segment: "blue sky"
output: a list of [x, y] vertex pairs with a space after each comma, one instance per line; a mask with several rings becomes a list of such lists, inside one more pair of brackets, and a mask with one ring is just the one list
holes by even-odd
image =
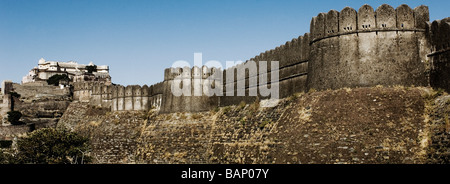
[[317, 0], [313, 1], [279, 0], [185, 0], [181, 1], [169, 0], [37, 0], [0, 0], [0, 80], [10, 79], [17, 83], [35, 66], [40, 58], [58, 61], [76, 61], [85, 65], [91, 61], [98, 65], [109, 65], [113, 82], [124, 85], [139, 84], [153, 84], [163, 80], [163, 69], [170, 67], [176, 60], [184, 60], [193, 63], [194, 52], [203, 52], [203, 62], [210, 60], [217, 60], [225, 64], [226, 61], [246, 60], [308, 32], [311, 18], [321, 12], [327, 12], [332, 9], [340, 10], [347, 6], [357, 9], [364, 4], [368, 4], [375, 8], [384, 3], [397, 7], [401, 4], [407, 4], [413, 8], [423, 4], [429, 6], [431, 20], [441, 19], [449, 16], [450, 1], [446, 0], [375, 1], [345, 0]]

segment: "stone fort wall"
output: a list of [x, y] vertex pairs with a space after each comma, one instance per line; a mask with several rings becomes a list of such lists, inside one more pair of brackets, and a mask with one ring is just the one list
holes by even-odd
[[[271, 88], [271, 82], [279, 85], [280, 98], [287, 97], [295, 93], [312, 89], [319, 90], [375, 86], [379, 85], [390, 86], [396, 85], [411, 86], [429, 86], [450, 90], [450, 65], [448, 61], [450, 56], [450, 23], [449, 18], [430, 23], [428, 6], [420, 6], [413, 9], [406, 5], [401, 5], [395, 9], [389, 5], [383, 4], [375, 10], [369, 5], [363, 5], [357, 12], [354, 8], [347, 7], [340, 11], [332, 10], [327, 13], [321, 13], [311, 19], [311, 33], [307, 33], [273, 49], [264, 52], [242, 64], [221, 71], [215, 68], [200, 67], [186, 68], [170, 68], [165, 70], [164, 81], [149, 87], [145, 86], [111, 86], [88, 82], [75, 84], [74, 99], [109, 108], [113, 111], [146, 110], [152, 107], [160, 108], [162, 113], [181, 112], [193, 112], [210, 110], [220, 106], [236, 105], [243, 101], [249, 103], [259, 99], [264, 99], [269, 97], [262, 96], [259, 91], [259, 86]], [[190, 96], [174, 96], [171, 88], [176, 78], [180, 78], [182, 82], [175, 84], [190, 91]], [[206, 96], [203, 92], [205, 83], [214, 90], [223, 90], [223, 95]], [[207, 81], [216, 77], [222, 80], [222, 89], [215, 88], [216, 84]], [[238, 86], [244, 82], [245, 96], [238, 96]], [[258, 69], [254, 71], [246, 69], [253, 63], [248, 61], [255, 61]], [[261, 70], [260, 61], [268, 61], [267, 70]], [[271, 81], [271, 71], [279, 75], [278, 81]], [[270, 61], [279, 61], [279, 68], [271, 68]], [[227, 75], [233, 75], [233, 81], [227, 81]], [[266, 81], [260, 84], [261, 78]], [[238, 71], [245, 71], [244, 75]]]
[[428, 56], [431, 60], [433, 64], [431, 69], [430, 76], [430, 84], [432, 87], [445, 89], [446, 91], [450, 91], [450, 17], [445, 19], [433, 21], [429, 30], [429, 37], [431, 44], [431, 52]]
[[141, 86], [136, 85], [128, 86], [122, 86], [120, 85], [112, 87], [112, 111], [136, 111], [143, 110], [145, 111], [154, 108], [160, 109], [162, 100], [163, 83], [159, 83], [148, 87], [147, 85]]
[[127, 86], [115, 85], [106, 84], [102, 82], [75, 82], [74, 85], [74, 101], [89, 103], [90, 105], [108, 109], [112, 111], [138, 111], [142, 110], [146, 111], [152, 108], [161, 108], [163, 87], [163, 83], [154, 84], [149, 87], [146, 85], [142, 86], [134, 85]]
[[331, 10], [327, 13], [321, 13], [311, 21], [311, 54], [308, 71], [308, 89], [336, 89], [344, 87], [362, 87], [380, 85], [390, 86], [394, 85], [417, 86], [427, 86], [426, 66], [427, 60], [426, 54], [421, 54], [427, 51], [426, 36], [426, 23], [429, 19], [428, 7], [422, 6], [412, 9], [406, 5], [402, 5], [395, 9], [385, 4], [374, 10], [370, 5], [364, 5], [357, 11], [348, 7], [340, 11]]
[[[205, 66], [200, 67], [196, 66], [191, 68], [187, 67], [181, 68], [171, 68], [165, 69], [163, 87], [161, 113], [180, 112], [193, 112], [206, 111], [214, 108], [218, 106], [218, 96], [211, 96], [203, 95], [208, 93], [208, 88], [204, 88], [204, 85], [210, 85], [210, 88], [214, 89], [216, 85], [214, 81], [210, 77], [215, 75], [220, 77], [222, 71], [216, 68], [209, 68]], [[187, 93], [180, 95], [174, 95], [172, 92], [172, 85], [176, 85], [180, 89], [186, 89], [190, 95], [183, 95]]]
[[[223, 74], [224, 96], [220, 97], [220, 105], [223, 106], [238, 104], [242, 101], [250, 103], [258, 99], [262, 99], [269, 98], [269, 96], [261, 96], [259, 89], [260, 86], [264, 87], [271, 88], [271, 83], [279, 85], [279, 97], [282, 98], [289, 96], [295, 93], [304, 91], [306, 88], [307, 73], [310, 49], [309, 43], [310, 41], [310, 33], [303, 34], [304, 35], [287, 42], [271, 50], [266, 51], [255, 57], [250, 59], [249, 61], [256, 61], [257, 71], [251, 71], [247, 69], [249, 63], [248, 61], [242, 64], [224, 70]], [[245, 82], [245, 96], [238, 96], [238, 83], [244, 80]], [[232, 70], [234, 81], [230, 82], [226, 80], [229, 70]], [[279, 68], [271, 69], [271, 61], [279, 61]], [[279, 75], [278, 81], [272, 81], [272, 72], [278, 73]], [[265, 71], [260, 65], [260, 61], [267, 61], [267, 68]], [[257, 96], [251, 95], [250, 94], [252, 90], [257, 92]], [[235, 91], [226, 91], [227, 88], [233, 88]], [[245, 70], [245, 76], [240, 76], [242, 75], [241, 71]], [[266, 82], [260, 82], [262, 76]]]

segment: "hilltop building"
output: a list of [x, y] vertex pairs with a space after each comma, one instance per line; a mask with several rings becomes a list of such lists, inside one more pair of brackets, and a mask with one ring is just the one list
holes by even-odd
[[67, 62], [51, 61], [46, 61], [45, 59], [41, 58], [38, 63], [38, 66], [33, 68], [27, 75], [22, 78], [22, 84], [33, 83], [47, 80], [51, 77], [55, 75], [60, 75], [64, 74], [68, 76], [72, 81], [79, 81], [77, 82], [86, 81], [99, 81], [110, 82], [111, 78], [109, 74], [109, 66], [103, 65], [105, 66], [97, 66], [97, 72], [88, 73], [86, 66], [96, 66], [92, 62], [87, 65], [81, 64], [76, 63], [78, 62], [71, 61]]

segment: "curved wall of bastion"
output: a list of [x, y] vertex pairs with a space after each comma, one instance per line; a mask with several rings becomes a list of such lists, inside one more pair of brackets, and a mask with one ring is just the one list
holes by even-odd
[[327, 13], [321, 13], [311, 20], [311, 49], [308, 72], [307, 88], [320, 90], [327, 89], [336, 89], [344, 87], [359, 87], [383, 85], [427, 86], [428, 82], [426, 74], [426, 55], [422, 54], [428, 49], [425, 44], [426, 38], [426, 23], [429, 19], [428, 7], [422, 6], [412, 9], [406, 5], [402, 5], [395, 9], [385, 4], [374, 10], [370, 5], [364, 5], [357, 11], [351, 8], [347, 7], [339, 12], [332, 10]]
[[[218, 96], [209, 96], [205, 95], [207, 88], [203, 85], [208, 84], [210, 76], [217, 72], [222, 72], [216, 68], [209, 68], [205, 66], [199, 67], [195, 66], [191, 68], [187, 67], [181, 68], [169, 68], [165, 69], [165, 74], [164, 81], [161, 86], [163, 95], [161, 110], [162, 113], [180, 112], [195, 112], [206, 111], [214, 108], [218, 106]], [[176, 96], [172, 93], [172, 85], [179, 87], [181, 89], [187, 89], [190, 93], [190, 95], [186, 95]], [[215, 87], [211, 83], [211, 88]]]
[[432, 60], [432, 64], [430, 74], [430, 85], [435, 88], [439, 88], [444, 89], [450, 93], [450, 17], [441, 20], [437, 20], [432, 22], [429, 34], [431, 42], [431, 53], [427, 56]]

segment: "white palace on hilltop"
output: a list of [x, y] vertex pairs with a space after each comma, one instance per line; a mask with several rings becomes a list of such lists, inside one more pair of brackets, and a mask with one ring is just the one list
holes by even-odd
[[109, 66], [104, 65], [102, 66], [97, 66], [97, 71], [91, 74], [87, 72], [86, 66], [95, 66], [91, 61], [88, 65], [81, 64], [77, 64], [79, 63], [72, 61], [66, 62], [50, 61], [46, 61], [42, 57], [39, 61], [38, 66], [33, 68], [28, 74], [29, 75], [24, 76], [22, 80], [22, 84], [33, 83], [38, 82], [47, 81], [51, 76], [59, 74], [60, 75], [64, 74], [68, 76], [73, 82], [86, 81], [99, 80], [107, 82], [111, 82], [111, 78], [109, 74]]

